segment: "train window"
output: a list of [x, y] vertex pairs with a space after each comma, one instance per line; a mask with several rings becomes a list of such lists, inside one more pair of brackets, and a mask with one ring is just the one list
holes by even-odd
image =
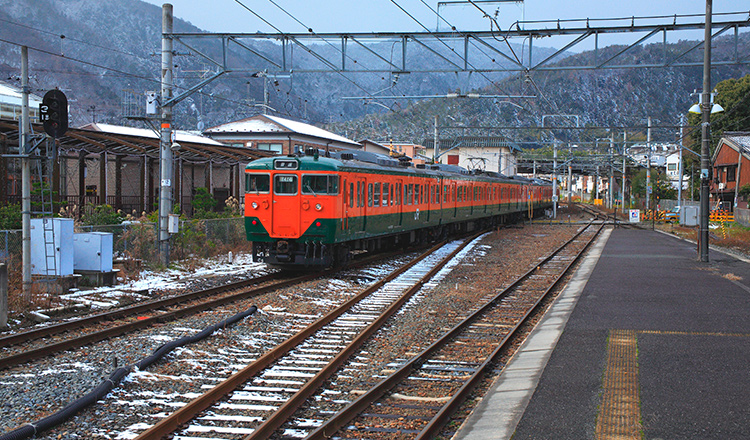
[[360, 203], [360, 207], [364, 207], [365, 205], [365, 193], [366, 187], [364, 182], [362, 182], [359, 194]]
[[367, 201], [367, 205], [368, 207], [372, 207], [373, 205], [373, 184], [371, 183], [369, 183], [367, 187], [368, 193]]
[[361, 203], [362, 198], [361, 195], [361, 182], [357, 182], [357, 200], [356, 205], [357, 207], [361, 207], [362, 206]]
[[339, 176], [333, 175], [302, 175], [302, 193], [316, 195], [324, 194], [329, 195], [334, 195], [338, 194], [338, 188]]
[[297, 176], [289, 174], [277, 174], [274, 178], [274, 193], [281, 195], [293, 195], [297, 194]]
[[443, 185], [443, 203], [447, 203], [448, 201], [448, 192], [447, 185]]
[[373, 205], [377, 207], [381, 205], [380, 201], [381, 197], [381, 182], [380, 184], [379, 182], [374, 184], [374, 194], [373, 201], [374, 199]]
[[352, 207], [354, 206], [354, 186], [353, 182], [350, 182], [349, 185], [349, 206]]
[[417, 184], [415, 185], [414, 186], [414, 203], [416, 204], [420, 204], [420, 191], [421, 185]]
[[389, 195], [390, 187], [389, 183], [383, 183], [382, 200], [382, 206], [386, 206], [386, 208], [389, 204]]
[[246, 174], [246, 183], [245, 187], [247, 193], [268, 193], [270, 190], [270, 175], [266, 174]]

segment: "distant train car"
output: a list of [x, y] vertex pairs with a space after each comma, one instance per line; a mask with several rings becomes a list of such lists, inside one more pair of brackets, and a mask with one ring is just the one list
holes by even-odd
[[519, 178], [509, 178], [497, 173], [470, 173], [460, 167], [447, 165], [414, 166], [389, 157], [360, 151], [332, 153], [326, 158], [314, 149], [307, 154], [256, 159], [246, 166], [245, 221], [247, 239], [253, 242], [253, 259], [274, 266], [292, 268], [326, 267], [347, 262], [353, 253], [359, 251], [375, 251], [437, 239], [457, 231], [467, 231], [516, 220], [524, 216], [531, 217], [552, 204], [552, 188], [549, 182]]

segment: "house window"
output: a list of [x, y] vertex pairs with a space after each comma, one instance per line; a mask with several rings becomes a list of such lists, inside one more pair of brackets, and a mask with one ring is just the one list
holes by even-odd
[[447, 163], [450, 165], [458, 165], [459, 163], [459, 155], [448, 155], [447, 159]]
[[732, 167], [727, 167], [726, 172], [726, 181], [729, 182], [734, 182], [736, 178], [736, 167], [734, 166], [730, 166]]
[[269, 151], [277, 153], [281, 153], [282, 151], [282, 144], [280, 143], [258, 143], [258, 149], [260, 150]]
[[676, 171], [677, 169], [677, 164], [675, 163], [669, 163], [668, 166], [668, 170], [671, 171]]

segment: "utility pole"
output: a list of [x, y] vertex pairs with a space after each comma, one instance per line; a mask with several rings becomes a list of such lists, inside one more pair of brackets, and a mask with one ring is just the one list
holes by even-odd
[[553, 218], [557, 218], [557, 203], [558, 199], [557, 184], [557, 142], [554, 143], [553, 162]]
[[569, 206], [572, 202], [572, 148], [570, 142], [568, 145], [569, 149], [568, 162], [568, 180], [567, 182], [568, 200]]
[[623, 145], [622, 168], [622, 174], [621, 197], [621, 208], [623, 216], [625, 215], [624, 211], [625, 211], [624, 205], [625, 195], [626, 173], [626, 165], [627, 137], [627, 133], [625, 130], [623, 133]]
[[610, 175], [608, 192], [609, 208], [613, 210], [614, 204], [614, 196], [613, 192], [614, 190], [614, 180], [613, 159], [614, 135], [612, 134], [610, 138], [609, 159], [609, 173]]
[[171, 35], [173, 31], [173, 8], [172, 4], [164, 3], [162, 13], [162, 43], [161, 66], [161, 119], [160, 142], [160, 175], [158, 248], [160, 255], [160, 260], [163, 265], [168, 266], [170, 258], [170, 235], [168, 229], [169, 215], [172, 211], [172, 183], [173, 166], [172, 143], [172, 127], [173, 111], [171, 101], [173, 97], [173, 41]]
[[434, 120], [434, 138], [433, 159], [433, 163], [435, 164], [439, 163], [439, 150], [438, 127], [438, 117], [439, 116], [435, 115]]
[[648, 117], [647, 140], [647, 148], [648, 152], [647, 157], [647, 166], [646, 187], [647, 191], [646, 198], [646, 210], [649, 210], [650, 206], [650, 198], [653, 191], [651, 187], [651, 183], [650, 174], [651, 169], [650, 165], [651, 161], [651, 117]]
[[[685, 116], [681, 114], [680, 119], [680, 129], [679, 134], [680, 138], [679, 147], [679, 154], [678, 173], [679, 177], [678, 192], [678, 205], [680, 208], [680, 214], [682, 211], [682, 197], [683, 175], [683, 141], [685, 120]], [[739, 180], [736, 181], [739, 182]]]
[[710, 113], [712, 105], [711, 100], [711, 46], [712, 0], [706, 0], [706, 7], [704, 37], [703, 89], [701, 102], [702, 116], [701, 173], [700, 202], [700, 219], [699, 253], [701, 262], [709, 262], [709, 171], [710, 161], [709, 157], [710, 141]]
[[29, 93], [28, 48], [22, 45], [21, 53], [22, 106], [19, 131], [20, 135], [19, 144], [19, 152], [21, 156], [22, 172], [22, 251], [22, 293], [24, 302], [28, 304], [31, 300], [32, 279], [31, 274], [31, 239], [30, 235], [31, 225], [31, 169], [29, 153], [29, 135], [30, 131], [29, 116]]

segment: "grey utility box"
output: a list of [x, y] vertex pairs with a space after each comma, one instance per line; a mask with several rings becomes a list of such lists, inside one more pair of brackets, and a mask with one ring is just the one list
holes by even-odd
[[[31, 228], [30, 232], [31, 244], [31, 274], [36, 275], [43, 275], [66, 276], [73, 274], [74, 266], [74, 252], [73, 245], [74, 223], [73, 219], [59, 218], [45, 218], [40, 219], [31, 219]], [[45, 224], [48, 228], [45, 235]], [[46, 241], [52, 244], [46, 245]]]
[[698, 220], [699, 206], [682, 206], [680, 212], [680, 224], [686, 226], [698, 226]]
[[76, 271], [84, 271], [111, 272], [113, 267], [113, 234], [102, 232], [90, 232], [88, 233], [75, 233], [73, 238], [74, 250], [74, 267]]

